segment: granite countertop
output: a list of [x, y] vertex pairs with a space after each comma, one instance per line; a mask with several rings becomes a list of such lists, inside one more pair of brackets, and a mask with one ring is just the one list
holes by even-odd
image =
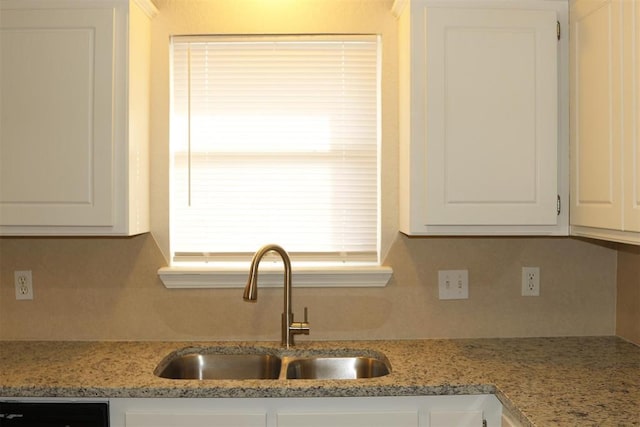
[[640, 425], [640, 347], [615, 337], [573, 337], [569, 338], [541, 338], [375, 341], [300, 342], [291, 352], [297, 355], [313, 352], [348, 354], [352, 349], [385, 353], [393, 370], [388, 376], [361, 380], [169, 380], [154, 376], [153, 369], [168, 354], [180, 348], [221, 346], [232, 352], [245, 347], [260, 347], [276, 353], [287, 352], [274, 342], [66, 342], [0, 341], [0, 397], [93, 397], [130, 398], [169, 397], [191, 398], [212, 397], [294, 397], [495, 394], [510, 412], [525, 425], [548, 426], [581, 425], [608, 425], [625, 426]]

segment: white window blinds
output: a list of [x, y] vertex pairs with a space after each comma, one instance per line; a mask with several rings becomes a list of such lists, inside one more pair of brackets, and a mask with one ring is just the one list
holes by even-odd
[[380, 53], [378, 36], [256, 36], [226, 37], [210, 36], [171, 38], [171, 189], [170, 236], [173, 261], [246, 261], [264, 243], [277, 243], [287, 249], [294, 261], [378, 261], [379, 221], [379, 177]]

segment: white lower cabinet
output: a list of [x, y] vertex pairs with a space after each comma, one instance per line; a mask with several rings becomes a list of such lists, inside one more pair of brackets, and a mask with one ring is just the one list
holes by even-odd
[[503, 408], [502, 410], [501, 427], [521, 427], [522, 424], [521, 424], [515, 416], [515, 415], [510, 412], [507, 408]]
[[240, 427], [264, 427], [266, 424], [266, 413], [260, 413], [170, 413], [166, 412], [158, 413], [146, 411], [140, 412], [131, 411], [125, 414], [125, 426], [148, 427], [194, 427], [217, 426]]
[[119, 399], [110, 399], [110, 427], [211, 427], [215, 426], [282, 427], [390, 427], [441, 427], [445, 426], [470, 427], [481, 427], [485, 420], [488, 427], [501, 425], [502, 405], [494, 395], [466, 395], [458, 396], [351, 397], [333, 398], [219, 398]]
[[329, 426], [352, 427], [386, 427], [390, 426], [403, 427], [414, 427], [418, 426], [418, 410], [392, 411], [372, 411], [367, 412], [363, 411], [343, 412], [321, 411], [303, 412], [305, 411], [287, 412], [279, 412], [277, 415], [277, 427], [320, 427]]

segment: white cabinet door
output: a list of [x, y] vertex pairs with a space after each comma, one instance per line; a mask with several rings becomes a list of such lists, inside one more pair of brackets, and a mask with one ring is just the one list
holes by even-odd
[[152, 5], [143, 12], [141, 7], [147, 0], [127, 2], [90, 2], [75, 0], [64, 2], [4, 0], [0, 4], [0, 172], [0, 235], [131, 235], [148, 231], [148, 137], [150, 25], [148, 13], [154, 11]]
[[572, 189], [571, 224], [614, 229], [622, 229], [621, 147], [621, 124], [620, 120], [621, 94], [620, 66], [621, 52], [620, 31], [620, 3], [609, 1], [598, 1], [589, 0], [574, 3], [571, 12], [572, 47], [571, 52], [571, 74], [573, 78], [571, 89], [571, 127]]
[[430, 421], [429, 427], [447, 427], [451, 426], [462, 427], [477, 427], [483, 425], [483, 412], [478, 410], [479, 411], [431, 411], [429, 419]]
[[111, 226], [112, 222], [111, 208], [113, 201], [112, 177], [113, 159], [112, 146], [114, 137], [111, 118], [113, 85], [114, 13], [109, 9], [81, 10], [3, 10], [1, 14], [0, 53], [0, 85], [2, 89], [0, 97], [0, 210], [3, 225], [78, 225]]
[[566, 188], [566, 144], [559, 144], [565, 130], [559, 125], [565, 103], [558, 95], [564, 62], [560, 61], [557, 25], [562, 4], [556, 2], [522, 3], [512, 2], [496, 9], [496, 3], [465, 2], [412, 1], [400, 17], [401, 81], [406, 81], [401, 88], [401, 231], [412, 234], [567, 234], [566, 219], [558, 215], [558, 196], [567, 193]]
[[638, 108], [640, 77], [640, 14], [637, 2], [617, 0], [577, 0], [571, 3], [571, 75], [573, 79], [571, 87], [571, 153], [572, 165], [571, 188], [571, 234], [635, 244], [640, 244], [640, 162], [638, 126], [640, 119]]
[[640, 234], [640, 4], [636, 1], [623, 3], [623, 29], [624, 48], [623, 55], [624, 66], [623, 71], [624, 83], [627, 88], [623, 107], [625, 128], [624, 129], [623, 162], [624, 175], [623, 179], [624, 187], [624, 230]]
[[418, 410], [413, 411], [389, 411], [381, 412], [377, 411], [359, 412], [301, 412], [277, 413], [277, 427], [324, 427], [328, 426], [337, 427], [418, 427]]
[[504, 408], [502, 410], [501, 425], [500, 423], [501, 427], [522, 427], [522, 424], [508, 409]]
[[554, 11], [455, 9], [431, 8], [426, 11], [427, 43], [426, 79], [427, 83], [426, 134], [426, 223], [436, 225], [512, 225], [522, 224], [555, 225], [557, 218], [557, 56], [556, 15]]
[[266, 413], [260, 413], [186, 413], [150, 412], [127, 412], [125, 425], [128, 427], [217, 427], [221, 426], [230, 427], [266, 427]]

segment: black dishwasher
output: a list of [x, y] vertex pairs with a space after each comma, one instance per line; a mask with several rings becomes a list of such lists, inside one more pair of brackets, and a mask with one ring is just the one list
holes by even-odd
[[0, 401], [0, 427], [109, 427], [109, 410], [107, 402], [35, 402], [13, 401]]

